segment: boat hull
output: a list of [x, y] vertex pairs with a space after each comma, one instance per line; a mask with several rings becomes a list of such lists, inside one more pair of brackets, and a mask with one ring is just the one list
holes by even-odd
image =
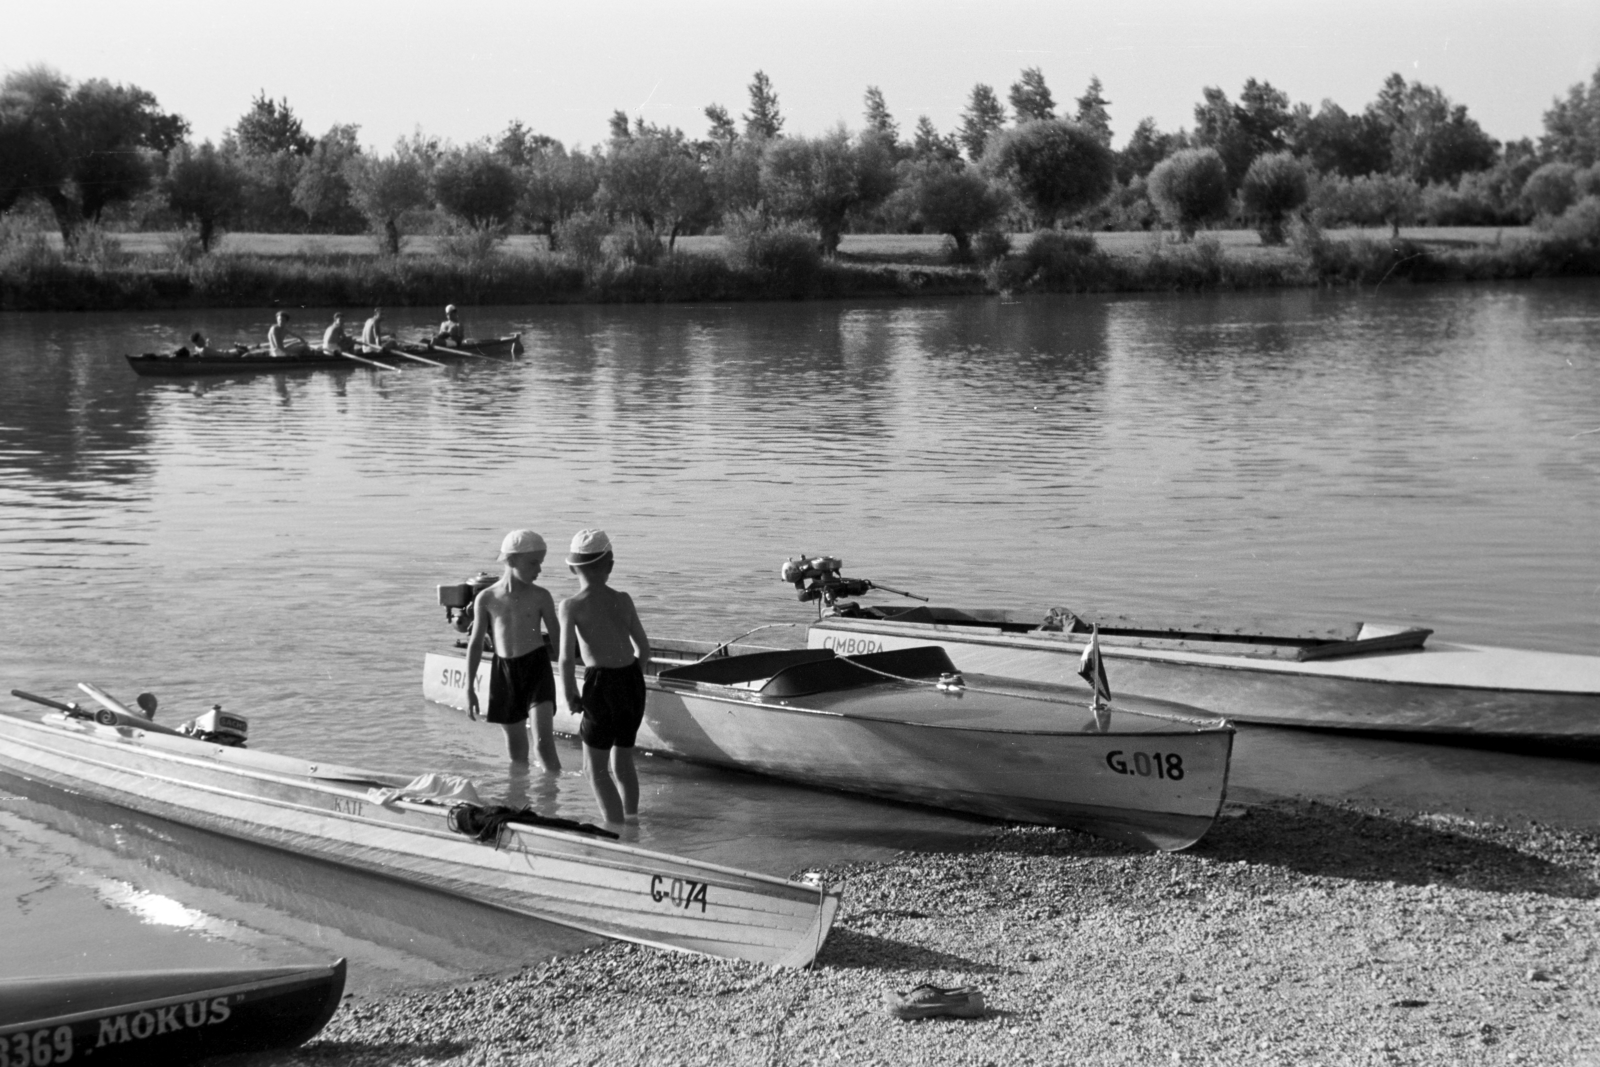
[[[1600, 752], [1600, 658], [1444, 643], [1415, 650], [1306, 662], [1119, 646], [1103, 639], [1101, 647], [1114, 690], [1224, 711], [1232, 721], [1267, 725], [1424, 735], [1493, 744], [1519, 745], [1587, 753]], [[807, 645], [850, 654], [937, 644], [966, 669], [1027, 681], [1087, 687], [1075, 676], [1086, 638], [1084, 634], [975, 632], [968, 627], [832, 617], [811, 626]]]
[[[187, 377], [213, 375], [238, 375], [264, 373], [285, 373], [330, 369], [360, 369], [370, 365], [357, 360], [318, 353], [273, 357], [262, 354], [184, 357], [150, 354], [125, 356], [130, 368], [138, 375], [148, 377]], [[414, 346], [405, 349], [435, 362], [464, 362], [479, 356], [510, 360], [521, 351], [520, 337], [515, 336], [472, 342], [460, 348]], [[362, 354], [364, 359], [377, 359], [390, 366], [423, 365], [397, 356], [371, 356]]]
[[[637, 747], [656, 754], [763, 774], [803, 784], [1013, 821], [1069, 827], [1148, 847], [1171, 851], [1192, 845], [1212, 826], [1225, 796], [1234, 733], [1217, 719], [1153, 727], [1136, 710], [1112, 711], [1109, 730], [1101, 733], [1085, 709], [1058, 727], [1017, 729], [928, 723], [721, 698], [677, 691], [652, 676]], [[424, 662], [424, 695], [457, 708], [464, 707], [465, 660], [457, 655], [430, 652]], [[1184, 778], [1167, 779], [1153, 760], [1176, 757]], [[1128, 709], [1147, 703], [1159, 714], [1185, 711], [1130, 699]], [[573, 717], [557, 715], [558, 728], [572, 729]], [[968, 683], [980, 685], [983, 678], [967, 673]], [[479, 687], [487, 686], [486, 667], [479, 674]], [[1137, 721], [1146, 728], [1123, 730]]]
[[[347, 967], [343, 958], [328, 966], [133, 973], [0, 980], [0, 1046], [11, 1050], [10, 1062], [66, 1063], [91, 1054], [95, 1064], [187, 1063], [219, 1055], [260, 1052], [299, 1046], [320, 1031], [340, 1005]], [[15, 1055], [26, 1046], [27, 1057]]]
[[264, 769], [249, 766], [256, 753], [47, 715], [41, 720], [0, 712], [0, 768], [154, 816], [402, 880], [599, 935], [662, 947], [788, 966], [809, 964], [833, 920], [838, 892], [665, 855], [584, 835], [511, 824], [496, 843], [481, 843], [448, 830], [446, 807], [408, 802], [378, 803], [364, 783], [301, 777], [283, 772], [284, 757], [268, 756]]

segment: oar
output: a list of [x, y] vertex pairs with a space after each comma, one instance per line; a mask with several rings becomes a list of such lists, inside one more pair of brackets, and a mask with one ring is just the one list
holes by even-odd
[[419, 343], [426, 345], [431, 350], [437, 349], [457, 354], [480, 358], [495, 362], [500, 362], [500, 360], [464, 346], [451, 346], [435, 344], [431, 339], [425, 339]]
[[387, 371], [400, 372], [401, 368], [389, 365], [347, 352], [340, 351], [338, 354], [344, 357], [373, 367], [378, 369]]
[[397, 347], [388, 349], [389, 354], [412, 360], [436, 367], [446, 367], [444, 363], [407, 352]]
[[64, 703], [16, 689], [11, 689], [11, 695], [37, 703], [63, 712], [73, 717], [86, 718], [93, 718], [92, 714], [86, 711], [75, 703]]

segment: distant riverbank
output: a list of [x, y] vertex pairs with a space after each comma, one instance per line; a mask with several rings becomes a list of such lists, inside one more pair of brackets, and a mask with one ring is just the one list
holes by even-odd
[[[1578, 1064], [1600, 1054], [1593, 943], [1600, 934], [1600, 855], [1594, 835], [1533, 825], [1516, 828], [1438, 815], [1398, 815], [1368, 808], [1288, 801], [1233, 810], [1192, 851], [1143, 854], [1076, 833], [1026, 827], [998, 829], [969, 852], [908, 852], [890, 863], [856, 865], [827, 872], [844, 886], [844, 905], [813, 971], [784, 971], [616, 944], [452, 988], [347, 1002], [320, 1037], [282, 1062], [299, 1065], [664, 1063], [1215, 1064], [1241, 1063]], [[988, 1010], [982, 1019], [899, 1022], [884, 1014], [882, 996], [923, 983], [978, 985]]]
[[432, 238], [418, 237], [401, 257], [377, 257], [365, 237], [230, 234], [212, 254], [180, 263], [172, 234], [117, 234], [90, 260], [65, 259], [51, 240], [36, 238], [0, 253], [0, 310], [86, 310], [280, 306], [353, 307], [568, 303], [716, 302], [1039, 292], [1206, 291], [1430, 281], [1500, 280], [1600, 273], [1600, 235], [1522, 229], [1418, 228], [1393, 237], [1386, 231], [1304, 231], [1288, 246], [1266, 247], [1251, 231], [1208, 232], [1182, 244], [1163, 234], [1128, 233], [1012, 235], [1010, 253], [985, 264], [951, 264], [945, 238], [937, 235], [854, 235], [845, 237], [838, 258], [734, 266], [720, 237], [680, 238], [675, 251], [647, 264], [614, 257], [582, 266], [545, 248], [543, 237], [511, 237], [493, 254], [471, 258], [449, 255]]

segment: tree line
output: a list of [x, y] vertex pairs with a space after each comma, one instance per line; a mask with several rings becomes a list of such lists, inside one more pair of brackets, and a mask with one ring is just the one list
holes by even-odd
[[1224, 221], [1253, 223], [1268, 241], [1281, 240], [1287, 219], [1307, 212], [1326, 223], [1506, 224], [1560, 211], [1600, 189], [1600, 71], [1552, 102], [1540, 139], [1499, 143], [1441, 89], [1391, 75], [1364, 109], [1353, 113], [1326, 99], [1314, 110], [1264, 81], [1249, 79], [1235, 99], [1216, 86], [1204, 88], [1191, 128], [1163, 132], [1150, 117], [1137, 123], [1122, 149], [1114, 149], [1109, 102], [1097, 77], [1069, 105], [1059, 106], [1039, 67], [1025, 68], [1004, 97], [986, 83], [973, 86], [956, 128], [942, 132], [924, 115], [903, 132], [879, 88], [865, 89], [862, 127], [806, 135], [786, 131], [777, 90], [761, 70], [748, 85], [748, 107], [737, 118], [719, 103], [706, 106], [704, 137], [615, 111], [605, 140], [591, 147], [567, 146], [514, 120], [500, 135], [459, 146], [417, 131], [382, 153], [362, 148], [357, 125], [337, 124], [319, 137], [309, 135], [287, 101], [260, 94], [218, 144], [189, 140], [189, 124], [142, 89], [93, 79], [78, 84], [46, 67], [8, 73], [0, 87], [0, 213], [32, 203], [48, 209], [70, 250], [80, 235], [111, 218], [148, 228], [189, 227], [204, 252], [224, 228], [261, 232], [370, 232], [387, 254], [398, 254], [406, 232], [440, 223], [488, 248], [508, 232], [534, 232], [576, 252], [616, 233], [634, 257], [653, 258], [686, 233], [787, 227], [811, 233], [823, 254], [834, 254], [844, 232], [923, 232], [949, 235], [957, 258], [968, 258], [978, 235], [1057, 226], [1134, 229], [1170, 225], [1184, 234]]

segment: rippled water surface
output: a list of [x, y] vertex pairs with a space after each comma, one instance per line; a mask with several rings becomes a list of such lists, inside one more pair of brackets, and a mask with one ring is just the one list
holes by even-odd
[[[256, 745], [386, 768], [458, 770], [503, 787], [497, 732], [420, 701], [420, 656], [446, 636], [432, 587], [490, 567], [505, 529], [532, 525], [560, 545], [579, 527], [603, 525], [618, 544], [617, 585], [633, 593], [651, 634], [713, 638], [808, 615], [775, 576], [782, 559], [802, 551], [842, 555], [847, 572], [954, 603], [1044, 610], [1052, 606], [1417, 622], [1450, 639], [1588, 653], [1600, 651], [1600, 294], [1586, 283], [1180, 297], [664, 307], [476, 308], [473, 333], [523, 332], [530, 353], [518, 364], [164, 381], [135, 378], [120, 353], [171, 347], [196, 326], [219, 338], [264, 333], [267, 313], [0, 315], [0, 682], [58, 697], [88, 679], [125, 696], [152, 688], [175, 721], [218, 701], [249, 716]], [[823, 830], [858, 842], [869, 825], [963, 836], [967, 822], [793, 790], [779, 804], [748, 778], [652, 768], [646, 774], [662, 796], [654, 845], [714, 851], [738, 836], [704, 829], [726, 812], [751, 840], [774, 835], [748, 813], [815, 804]], [[1538, 809], [1542, 779], [1585, 789], [1583, 764], [1498, 762], [1487, 776], [1517, 783], [1485, 800], [1479, 756], [1441, 761], [1422, 757], [1434, 802]], [[1343, 775], [1340, 758], [1409, 766], [1403, 749], [1341, 754], [1265, 738], [1241, 744], [1235, 785], [1293, 791], [1298, 761], [1323, 768], [1326, 794], [1409, 775]], [[0, 804], [0, 848], [71, 856], [74, 818], [33, 798]], [[828, 856], [779, 843], [756, 855], [778, 873]], [[566, 812], [592, 815], [581, 781], [563, 779], [550, 798]], [[116, 850], [94, 845], [102, 873], [118, 879]], [[388, 317], [408, 333], [430, 315], [400, 311]], [[574, 587], [559, 566], [545, 576], [558, 596]], [[1255, 767], [1244, 756], [1273, 747], [1280, 755]]]

